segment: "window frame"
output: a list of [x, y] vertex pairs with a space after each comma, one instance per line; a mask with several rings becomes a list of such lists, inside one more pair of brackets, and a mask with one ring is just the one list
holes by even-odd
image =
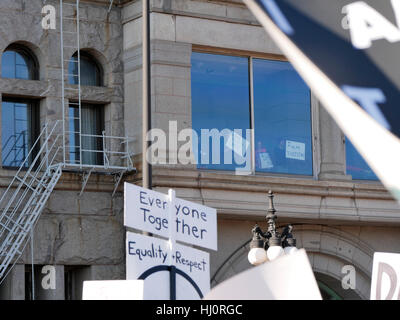
[[[81, 109], [87, 107], [93, 109], [101, 109], [97, 110], [99, 117], [96, 124], [100, 129], [97, 135], [101, 135], [105, 130], [105, 104], [98, 104], [87, 102], [81, 102]], [[96, 152], [96, 163], [89, 165], [98, 165], [103, 166], [104, 164], [103, 153], [99, 152]], [[68, 103], [68, 114], [71, 108], [79, 110], [79, 106], [75, 104], [78, 102], [75, 100], [70, 100]], [[99, 151], [104, 151], [103, 145], [100, 141], [100, 138], [96, 138], [96, 144]], [[81, 160], [80, 157], [80, 153], [75, 150], [75, 154], [79, 155], [79, 159], [76, 160], [79, 164]], [[69, 162], [72, 163], [71, 155], [69, 155]], [[69, 126], [68, 131], [72, 132]], [[78, 117], [82, 120], [82, 115]], [[79, 133], [74, 135], [79, 137]], [[74, 149], [79, 149], [76, 145]], [[70, 154], [71, 146], [68, 152]], [[87, 163], [82, 165], [88, 165]], [[68, 116], [71, 117], [71, 115]], [[69, 125], [70, 127], [70, 122]]]
[[[353, 181], [359, 183], [379, 184], [381, 184], [379, 177], [377, 177], [375, 173], [374, 173], [377, 178], [378, 179], [358, 179], [354, 178], [352, 174], [347, 172], [347, 152], [346, 143], [348, 139], [344, 133], [342, 131], [343, 143], [343, 148], [344, 148], [343, 152], [344, 156], [344, 160], [345, 174], [349, 176], [351, 176], [351, 181]], [[355, 146], [353, 144], [353, 146], [358, 153], [359, 153]], [[364, 160], [367, 164], [369, 167], [369, 164]], [[362, 157], [361, 154], [360, 157]]]
[[[37, 99], [24, 98], [16, 97], [6, 95], [1, 97], [1, 110], [4, 106], [4, 102], [15, 103], [24, 103], [28, 104], [31, 109], [31, 116], [29, 120], [31, 123], [31, 133], [30, 131], [31, 139], [31, 144], [28, 148], [28, 152], [30, 152], [34, 143], [35, 143], [38, 138], [40, 134], [40, 101]], [[40, 149], [40, 141], [32, 151], [28, 164], [30, 165], [38, 153]], [[17, 169], [22, 165], [14, 166], [7, 166], [3, 165], [3, 159], [1, 156], [1, 168], [7, 170], [13, 170]], [[3, 152], [3, 146], [1, 143], [1, 152]], [[22, 168], [22, 170], [26, 170], [29, 166]]]
[[[23, 45], [17, 44], [11, 44], [3, 51], [2, 55], [7, 52], [14, 52], [18, 53], [24, 57], [24, 59], [26, 59], [29, 61], [26, 61], [28, 69], [28, 75], [29, 73], [28, 79], [19, 78], [13, 77], [15, 78], [8, 78], [3, 77], [3, 70], [2, 72], [1, 76], [5, 79], [9, 79], [28, 80], [34, 81], [39, 80], [39, 64], [38, 60], [36, 56], [30, 49]], [[3, 69], [3, 65], [2, 64], [2, 69]]]
[[[254, 98], [254, 90], [253, 59], [261, 59], [275, 61], [289, 62], [287, 58], [282, 55], [276, 54], [260, 53], [256, 53], [243, 50], [239, 50], [209, 47], [198, 45], [192, 45], [192, 52], [201, 53], [216, 54], [230, 56], [244, 57], [248, 59], [249, 85], [249, 106], [250, 120], [251, 136], [250, 149], [251, 147], [251, 170], [250, 175], [273, 177], [284, 177], [302, 179], [318, 180], [320, 164], [319, 128], [319, 122], [318, 101], [310, 89], [310, 108], [311, 118], [310, 116], [311, 128], [312, 168], [312, 175], [289, 174], [285, 173], [264, 172], [256, 171], [255, 160], [255, 137]], [[199, 170], [213, 172], [217, 171], [229, 174], [235, 174], [235, 172], [231, 170], [205, 169], [198, 168], [196, 169]], [[192, 110], [190, 110], [190, 114], [192, 115]]]
[[[96, 81], [96, 86], [95, 84], [94, 87], [104, 87], [104, 71], [101, 65], [95, 57], [91, 54], [85, 51], [80, 50], [79, 53], [80, 59], [81, 61], [80, 65], [82, 65], [82, 60], [88, 60], [92, 63], [93, 63], [95, 67], [97, 72]], [[78, 59], [78, 52], [75, 52], [71, 57], [68, 64], [68, 71], [71, 63], [76, 63], [72, 62], [73, 60], [74, 59]], [[67, 81], [69, 85], [79, 85], [76, 83], [71, 83], [70, 81], [70, 77], [74, 78], [79, 76], [77, 75], [72, 76], [72, 74], [69, 74]], [[93, 85], [85, 85], [81, 83], [81, 86], [93, 86]]]

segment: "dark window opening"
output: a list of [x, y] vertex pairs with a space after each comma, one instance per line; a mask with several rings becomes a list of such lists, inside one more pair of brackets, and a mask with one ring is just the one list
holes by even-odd
[[[103, 84], [102, 70], [100, 66], [94, 58], [90, 55], [82, 51], [80, 53], [80, 84], [84, 86], [102, 86]], [[78, 72], [78, 55], [76, 52], [71, 58], [69, 64], [68, 70], [69, 78], [68, 76], [69, 84], [76, 85], [78, 84], [79, 73]]]
[[[70, 159], [71, 163], [79, 164], [82, 156], [82, 164], [89, 165], [103, 165], [103, 139], [102, 135], [104, 130], [104, 109], [102, 105], [85, 104], [81, 104], [81, 115], [79, 115], [79, 108], [75, 105], [71, 105], [69, 109], [70, 127], [70, 133], [69, 137], [70, 143]], [[81, 126], [79, 120], [81, 118]], [[80, 146], [82, 146], [82, 150], [80, 150]]]

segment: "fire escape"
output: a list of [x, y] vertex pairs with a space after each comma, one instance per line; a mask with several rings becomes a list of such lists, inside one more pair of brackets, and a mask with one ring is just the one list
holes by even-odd
[[[28, 153], [21, 146], [21, 140], [24, 136], [14, 137], [14, 145], [10, 147], [10, 152], [21, 154], [25, 156], [10, 184], [0, 199], [0, 283], [4, 280], [22, 254], [30, 238], [31, 232], [34, 228], [51, 194], [58, 182], [63, 172], [73, 172], [83, 175], [81, 193], [82, 194], [92, 173], [113, 175], [115, 181], [113, 197], [125, 173], [135, 171], [128, 146], [130, 141], [128, 137], [119, 137], [108, 135], [103, 131], [101, 135], [85, 134], [83, 128], [81, 90], [79, 27], [80, 23], [79, 12], [79, 0], [73, 3], [60, 0], [60, 33], [62, 100], [62, 119], [46, 123]], [[66, 59], [65, 50], [71, 53], [71, 49], [78, 54], [76, 58]], [[66, 87], [65, 82], [70, 77], [74, 77], [76, 85]], [[76, 69], [77, 73], [69, 74], [71, 68], [66, 67], [73, 63], [77, 64]], [[67, 92], [69, 97], [72, 90], [74, 99], [67, 102], [65, 96]], [[68, 109], [72, 104], [75, 110], [74, 114], [69, 114]]]

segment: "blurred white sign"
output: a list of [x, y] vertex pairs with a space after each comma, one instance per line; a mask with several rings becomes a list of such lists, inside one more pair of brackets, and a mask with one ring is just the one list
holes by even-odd
[[377, 252], [374, 253], [371, 286], [371, 291], [370, 300], [400, 300], [400, 254], [392, 253], [385, 253]]
[[[171, 204], [168, 195], [140, 187], [129, 183], [125, 183], [124, 225], [133, 228], [149, 232], [166, 237], [170, 237], [169, 230], [169, 224], [172, 226], [175, 239], [181, 241], [210, 249], [217, 250], [217, 226], [216, 209], [208, 207], [181, 199], [177, 198]], [[169, 222], [169, 206], [173, 205], [172, 221]]]
[[264, 263], [258, 266], [245, 271], [223, 282], [214, 288], [205, 297], [206, 300], [321, 300], [322, 298], [309, 261], [305, 250], [301, 249], [292, 254], [280, 257], [273, 261]]
[[264, 152], [259, 154], [260, 158], [261, 166], [262, 169], [270, 169], [274, 167], [271, 159], [268, 153], [266, 152]]
[[82, 300], [143, 300], [144, 294], [144, 281], [140, 280], [133, 280], [129, 281], [125, 280], [108, 280], [104, 281], [84, 281], [83, 285], [83, 289]]
[[305, 160], [305, 145], [304, 143], [287, 140], [286, 141], [286, 158], [294, 159], [299, 160]]
[[[153, 237], [127, 232], [126, 249], [126, 272], [128, 280], [138, 279], [145, 281], [145, 287], [149, 289], [145, 291], [144, 299], [159, 300], [170, 299], [170, 275], [169, 262], [171, 252], [168, 241]], [[176, 244], [173, 251], [172, 258], [172, 263], [176, 269], [175, 290], [177, 300], [181, 299], [190, 300], [199, 299], [207, 293], [210, 289], [210, 280], [209, 253], [185, 246]]]

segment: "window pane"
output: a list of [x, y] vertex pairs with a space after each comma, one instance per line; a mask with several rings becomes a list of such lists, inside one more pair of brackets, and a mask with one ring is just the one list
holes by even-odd
[[353, 179], [358, 180], [378, 180], [377, 176], [374, 173], [356, 149], [349, 139], [346, 138], [346, 173], [352, 176]]
[[[250, 121], [248, 59], [241, 57], [235, 57], [220, 55], [197, 53], [192, 53], [192, 68], [191, 72], [192, 100], [192, 126], [199, 138], [199, 145], [193, 147], [198, 153], [198, 168], [216, 169], [225, 170], [233, 170], [239, 167], [245, 167], [239, 162], [235, 161], [235, 153], [231, 150], [244, 150], [238, 154], [244, 156], [245, 154], [244, 149], [238, 149], [234, 142], [239, 140], [232, 139], [232, 130], [237, 129], [242, 129], [242, 135], [245, 139], [246, 135], [245, 129], [249, 129]], [[219, 139], [218, 134], [211, 138], [201, 138], [201, 129], [216, 129], [220, 132], [225, 129], [226, 138]], [[214, 138], [216, 148], [212, 153], [212, 142]], [[207, 140], [209, 143], [209, 147], [201, 147]]]
[[2, 77], [7, 78], [15, 78], [15, 52], [9, 51], [7, 51], [3, 53], [2, 58]]
[[[30, 122], [31, 116], [31, 106], [27, 103], [20, 103], [3, 101], [2, 104], [2, 166], [18, 167], [20, 166], [28, 154], [31, 146], [31, 142], [32, 126]], [[26, 165], [27, 167], [29, 164], [29, 160]]]
[[68, 69], [69, 79], [69, 84], [78, 84], [78, 68], [77, 57], [73, 56], [70, 60]]
[[27, 65], [21, 65], [17, 64], [16, 66], [15, 73], [15, 78], [20, 79], [29, 79], [29, 73]]
[[291, 174], [312, 175], [312, 139], [310, 97], [310, 91], [304, 82], [288, 62], [253, 59], [254, 87], [255, 153], [256, 171], [263, 172], [284, 173]]
[[98, 82], [98, 78], [97, 67], [93, 61], [91, 61], [87, 58], [82, 58], [81, 61], [81, 84], [84, 85], [96, 86], [100, 85]]
[[7, 78], [26, 79], [24, 80], [33, 79], [33, 70], [29, 70], [29, 62], [27, 57], [18, 52], [14, 51], [5, 51], [2, 56], [2, 77]]
[[79, 133], [78, 135], [79, 129], [79, 110], [78, 108], [70, 107], [69, 110], [69, 118], [70, 134], [69, 132], [70, 157], [71, 163], [79, 163]]
[[[81, 81], [81, 85], [92, 86], [101, 86], [99, 70], [95, 62], [90, 58], [81, 54], [80, 59], [80, 65], [81, 73], [80, 71]], [[75, 54], [71, 59], [69, 65], [69, 84], [78, 84], [78, 60]]]
[[[103, 153], [95, 151], [102, 151], [103, 140], [101, 136], [104, 126], [102, 122], [102, 106], [86, 105], [82, 105], [81, 111], [82, 127], [82, 136], [81, 140], [82, 144], [82, 164], [102, 164]], [[70, 159], [72, 163], [79, 163], [80, 157], [79, 120], [70, 118]], [[75, 106], [69, 108], [70, 117], [79, 118], [79, 109]]]

